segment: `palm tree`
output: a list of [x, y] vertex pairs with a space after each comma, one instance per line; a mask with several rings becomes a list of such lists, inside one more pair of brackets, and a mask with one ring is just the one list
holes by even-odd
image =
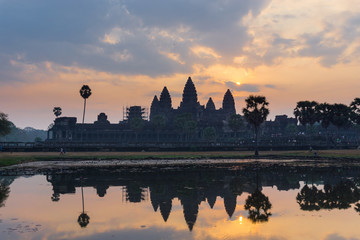
[[269, 103], [266, 100], [265, 96], [256, 96], [250, 95], [246, 100], [245, 98], [246, 104], [246, 108], [243, 108], [243, 113], [245, 118], [248, 122], [249, 124], [253, 125], [255, 134], [255, 156], [258, 156], [258, 131], [259, 127], [266, 119], [269, 113], [269, 109], [267, 107]]
[[[303, 125], [305, 128], [308, 123], [311, 127], [318, 121], [318, 116], [316, 113], [316, 106], [318, 106], [318, 103], [315, 101], [301, 101], [297, 102], [297, 105], [294, 110], [294, 114], [296, 118], [300, 123], [302, 125]], [[311, 136], [309, 137], [310, 139], [310, 149], [311, 147]]]
[[351, 112], [352, 110], [351, 116], [352, 114], [351, 118], [353, 122], [359, 125], [360, 125], [360, 98], [355, 98], [353, 102], [350, 104]]
[[350, 111], [351, 113], [350, 107], [344, 104], [333, 104], [333, 111], [332, 124], [336, 126], [339, 130], [339, 128], [349, 126], [350, 122]]
[[315, 101], [299, 101], [297, 104], [296, 108], [294, 110], [294, 114], [298, 121], [304, 126], [305, 126], [308, 124], [312, 125], [311, 126], [316, 122], [318, 121], [316, 113], [316, 106], [319, 104]]
[[333, 108], [331, 104], [326, 103], [323, 103], [319, 104], [315, 107], [317, 118], [321, 123], [322, 128], [324, 128], [326, 132], [326, 140], [327, 148], [329, 148], [328, 139], [328, 128], [331, 123], [333, 116]]
[[90, 87], [87, 85], [83, 85], [81, 89], [80, 90], [80, 94], [83, 99], [84, 97], [84, 105], [83, 118], [82, 123], [84, 123], [85, 114], [86, 104], [86, 99], [89, 98], [92, 93]]
[[57, 117], [58, 117], [62, 114], [62, 110], [61, 107], [54, 107], [53, 112], [57, 119]]

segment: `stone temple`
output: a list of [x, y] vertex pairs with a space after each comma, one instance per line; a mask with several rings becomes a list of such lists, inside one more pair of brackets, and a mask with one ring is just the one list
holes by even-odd
[[172, 102], [170, 94], [167, 88], [168, 87], [164, 87], [160, 95], [160, 101], [156, 95], [155, 95], [151, 105], [150, 122], [157, 115], [162, 115], [166, 117], [169, 121], [173, 120], [175, 116], [182, 114], [188, 113], [192, 115], [193, 120], [198, 122], [203, 121], [210, 122], [222, 120], [226, 120], [230, 116], [236, 113], [235, 106], [235, 102], [232, 94], [229, 89], [225, 94], [223, 99], [222, 108], [216, 110], [215, 105], [211, 97], [209, 99], [206, 105], [201, 105], [198, 100], [197, 93], [195, 86], [191, 78], [189, 77], [186, 83], [183, 91], [182, 100], [179, 107], [175, 110], [172, 106]]
[[226, 122], [232, 115], [236, 114], [234, 97], [229, 89], [224, 95], [221, 108], [217, 109], [211, 97], [207, 101], [206, 105], [201, 105], [198, 99], [196, 88], [190, 76], [185, 85], [182, 96], [182, 100], [178, 108], [173, 108], [172, 103], [171, 95], [166, 86], [163, 89], [159, 98], [155, 95], [151, 104], [149, 120], [145, 114], [145, 108], [138, 106], [132, 106], [127, 108], [124, 120], [117, 123], [109, 123], [106, 113], [100, 113], [97, 120], [93, 123], [78, 124], [76, 117], [60, 117], [55, 119], [54, 124], [48, 131], [48, 142], [89, 143], [112, 143], [124, 146], [129, 144], [150, 143], [148, 144], [164, 142], [168, 143], [191, 142], [199, 142], [206, 141], [204, 131], [210, 128], [218, 140], [226, 136], [226, 132], [229, 132]]

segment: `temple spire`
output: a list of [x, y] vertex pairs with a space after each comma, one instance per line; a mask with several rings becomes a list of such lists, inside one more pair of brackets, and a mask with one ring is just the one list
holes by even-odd
[[172, 102], [171, 97], [168, 90], [166, 86], [165, 86], [162, 91], [160, 97], [160, 99], [159, 104], [162, 109], [171, 109], [172, 107]]
[[196, 89], [191, 77], [189, 77], [185, 85], [183, 92], [182, 102], [181, 103], [181, 107], [191, 107], [196, 106], [198, 102]]
[[235, 102], [232, 94], [230, 90], [228, 89], [224, 96], [223, 101], [223, 110], [228, 113], [232, 114], [236, 114], [235, 106]]
[[215, 108], [215, 105], [211, 97], [210, 97], [206, 105], [206, 110], [211, 111], [217, 110]]

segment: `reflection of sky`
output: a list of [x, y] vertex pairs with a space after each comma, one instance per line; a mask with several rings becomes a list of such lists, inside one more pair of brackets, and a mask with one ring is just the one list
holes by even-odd
[[[173, 199], [173, 207], [167, 222], [164, 222], [159, 211], [154, 212], [148, 197], [141, 203], [124, 202], [121, 187], [110, 187], [103, 198], [97, 197], [95, 188], [84, 188], [85, 204], [85, 210], [90, 217], [90, 222], [86, 229], [81, 229], [77, 222], [77, 218], [82, 210], [80, 189], [76, 188], [76, 194], [69, 194], [61, 195], [59, 202], [51, 202], [52, 186], [46, 180], [44, 176], [36, 176], [28, 178], [18, 178], [11, 185], [11, 193], [5, 203], [5, 207], [0, 209], [0, 225], [1, 239], [211, 239], [342, 239], [356, 239], [360, 234], [358, 224], [360, 216], [351, 208], [344, 210], [324, 210], [309, 212], [300, 210], [295, 198], [299, 190], [279, 191], [275, 188], [263, 187], [263, 193], [268, 197], [273, 206], [271, 210], [272, 215], [266, 223], [253, 224], [247, 218], [247, 211], [243, 209], [248, 193], [238, 196], [236, 210], [230, 220], [224, 208], [224, 202], [219, 196], [212, 210], [206, 202], [201, 202], [196, 222], [192, 232], [189, 231], [184, 219], [182, 207], [178, 199]], [[238, 219], [243, 216], [241, 224]]]

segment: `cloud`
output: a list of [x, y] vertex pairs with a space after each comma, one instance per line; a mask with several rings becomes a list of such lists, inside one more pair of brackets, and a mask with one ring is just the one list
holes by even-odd
[[271, 84], [265, 84], [267, 85], [263, 85], [267, 88], [276, 89], [277, 87], [275, 85]]
[[[24, 55], [23, 63], [40, 64], [45, 61], [65, 66], [71, 66], [76, 65], [83, 68], [91, 68], [98, 71], [127, 74], [144, 74], [150, 76], [170, 75], [176, 73], [190, 73], [195, 62], [207, 65], [222, 57], [224, 62], [231, 60], [235, 53], [239, 53], [248, 39], [247, 28], [239, 23], [240, 19], [250, 12], [257, 14], [266, 6], [266, 0], [259, 0], [239, 2], [234, 0], [228, 1], [214, 1], [210, 3], [204, 0], [167, 1], [155, 0], [150, 2], [146, 1], [107, 0], [99, 2], [94, 0], [64, 1], [53, 2], [44, 0], [34, 0], [19, 4], [12, 0], [5, 0], [1, 2], [0, 26], [3, 32], [0, 41], [0, 59], [5, 62], [15, 59], [18, 54]], [[3, 73], [0, 77], [1, 81], [10, 78]]]
[[360, 238], [346, 238], [335, 233], [333, 234], [331, 234], [326, 237], [325, 240], [357, 240]]
[[237, 91], [254, 92], [259, 92], [260, 90], [258, 85], [254, 84], [243, 84], [237, 85], [236, 83], [232, 82], [226, 82], [225, 84], [231, 89]]

